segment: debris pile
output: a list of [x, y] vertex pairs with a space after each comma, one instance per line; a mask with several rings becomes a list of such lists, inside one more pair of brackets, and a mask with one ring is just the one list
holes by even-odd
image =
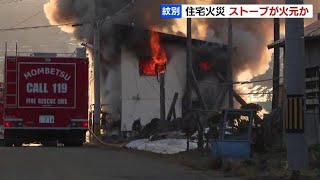
[[264, 132], [262, 128], [253, 127], [249, 126], [249, 120], [253, 122], [254, 117], [249, 115], [252, 110], [244, 109], [229, 110], [231, 109], [220, 112], [213, 112], [194, 111], [186, 113], [182, 118], [175, 118], [171, 120], [161, 120], [157, 118], [152, 119], [149, 123], [144, 126], [142, 126], [140, 119], [135, 120], [132, 125], [132, 131], [130, 135], [126, 134], [120, 132], [120, 124], [116, 123], [107, 123], [108, 127], [112, 124], [112, 128], [107, 128], [108, 132], [106, 136], [103, 137], [103, 141], [109, 143], [122, 144], [126, 142], [128, 143], [125, 147], [140, 150], [148, 151], [165, 154], [172, 154], [190, 150], [196, 149], [200, 152], [209, 152], [213, 153], [212, 149], [215, 144], [213, 140], [221, 140], [222, 137], [227, 140], [236, 141], [247, 140], [250, 147], [246, 147], [256, 152], [265, 153]]
[[[169, 138], [167, 139], [163, 139], [151, 141], [148, 139], [141, 139], [135, 140], [126, 145], [127, 148], [129, 148], [157, 153], [164, 154], [175, 154], [181, 152], [186, 151], [187, 147], [187, 139], [175, 139]], [[189, 149], [195, 149], [197, 148], [197, 144], [193, 142], [192, 141], [189, 145]]]
[[170, 121], [162, 121], [157, 118], [152, 119], [150, 123], [146, 124], [144, 128], [142, 128], [139, 119], [133, 123], [133, 129], [136, 134], [130, 143], [125, 146], [129, 148], [148, 151], [165, 154], [172, 154], [194, 149], [199, 147], [198, 143], [199, 135], [199, 122], [191, 114], [186, 116], [183, 118], [177, 118]]

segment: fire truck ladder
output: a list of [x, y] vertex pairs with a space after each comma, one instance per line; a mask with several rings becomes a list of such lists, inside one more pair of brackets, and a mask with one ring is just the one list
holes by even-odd
[[17, 63], [17, 43], [16, 46], [16, 55], [14, 56], [7, 57], [7, 43], [4, 45], [6, 46], [5, 53], [5, 66], [6, 70], [5, 79], [5, 95], [6, 93], [5, 106], [7, 108], [16, 108], [17, 106]]

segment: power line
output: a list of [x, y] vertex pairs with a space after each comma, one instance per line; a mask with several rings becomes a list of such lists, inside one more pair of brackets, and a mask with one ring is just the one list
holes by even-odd
[[51, 25], [35, 26], [24, 27], [18, 28], [12, 28], [0, 29], [1, 32], [8, 31], [23, 30], [35, 29], [46, 28], [56, 27], [65, 26], [73, 26], [73, 24], [67, 23], [65, 24], [61, 24]]
[[0, 4], [9, 4], [22, 2], [24, 0], [8, 0], [10, 1], [2, 2]]
[[272, 81], [275, 80], [281, 79], [284, 77], [279, 77], [277, 78], [263, 79], [263, 80], [249, 81], [237, 82], [235, 83], [242, 84], [250, 84], [260, 82]]
[[18, 2], [23, 0], [8, 0], [10, 1], [2, 2], [0, 4], [8, 4]]
[[[113, 17], [116, 16], [120, 15], [121, 13], [135, 2], [135, 0], [133, 0], [130, 2], [125, 6], [113, 15]], [[112, 17], [107, 17], [106, 19], [100, 22], [101, 24], [108, 20], [112, 20]]]
[[[24, 24], [23, 23], [28, 21], [38, 15], [42, 13], [44, 13], [44, 12], [41, 8], [41, 10], [27, 18], [16, 24], [8, 28], [8, 29], [12, 29], [20, 25], [20, 24]], [[52, 4], [55, 4], [59, 2], [59, 0], [57, 0]]]
[[[13, 26], [9, 27], [10, 28], [14, 28], [23, 23], [28, 21], [38, 15], [45, 12], [44, 11], [42, 8], [41, 10], [27, 18], [18, 23]], [[59, 0], [57, 0], [52, 4], [55, 4], [59, 2]]]
[[274, 93], [239, 93], [239, 95], [271, 95]]
[[56, 27], [65, 26], [69, 26], [73, 27], [80, 26], [91, 23], [91, 21], [83, 21], [85, 22], [75, 23], [66, 23], [60, 24], [46, 25], [32, 26], [16, 28], [8, 28], [0, 29], [1, 32], [8, 31], [23, 30], [36, 29], [47, 28]]
[[272, 79], [274, 78], [260, 80], [252, 81], [241, 81], [231, 82], [219, 83], [207, 81], [198, 82], [198, 83], [203, 84], [210, 84], [219, 86], [222, 85], [228, 85], [232, 84], [236, 85], [251, 84], [259, 82], [273, 81], [274, 80], [281, 79], [284, 77], [278, 77], [280, 78], [276, 78]]
[[[17, 28], [16, 27], [12, 28], [10, 28], [0, 29], [0, 32], [8, 31], [25, 30], [35, 29], [48, 28], [54, 27], [69, 26], [74, 27], [78, 26], [82, 26], [86, 24], [90, 24], [92, 23], [91, 19], [90, 21], [86, 21], [74, 23], [74, 22], [59, 24], [49, 25], [45, 25], [33, 26]], [[135, 0], [132, 0], [131, 2], [126, 5], [126, 6], [122, 8], [116, 13], [114, 15], [102, 18], [94, 19], [99, 22], [97, 23], [102, 23], [109, 22], [115, 17], [113, 16], [117, 16], [121, 13], [127, 8], [135, 2]], [[31, 16], [25, 20], [24, 21], [24, 22], [32, 18]], [[37, 16], [36, 15], [38, 14], [36, 13], [37, 14], [32, 17]], [[39, 11], [38, 13], [40, 14]], [[22, 23], [17, 23], [20, 24]]]
[[18, 26], [23, 23], [28, 21], [34, 17], [44, 12], [42, 11], [40, 11], [36, 13], [29, 17], [18, 23], [13, 26], [9, 27], [10, 28], [14, 28]]

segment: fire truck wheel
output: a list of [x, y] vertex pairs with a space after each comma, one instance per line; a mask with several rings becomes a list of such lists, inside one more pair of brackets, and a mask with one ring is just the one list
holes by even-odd
[[12, 147], [13, 145], [14, 144], [10, 142], [6, 142], [4, 143], [6, 147]]
[[20, 143], [15, 143], [13, 144], [15, 148], [16, 147], [20, 147], [24, 144], [22, 143], [18, 142]]
[[5, 146], [5, 142], [2, 138], [0, 141], [0, 146]]
[[83, 146], [83, 142], [65, 142], [64, 145], [66, 147], [79, 147]]
[[15, 147], [20, 147], [24, 144], [23, 143], [17, 142], [11, 142], [5, 141], [5, 146], [10, 147], [14, 146]]
[[57, 142], [43, 142], [42, 145], [48, 147], [56, 147], [57, 146]]

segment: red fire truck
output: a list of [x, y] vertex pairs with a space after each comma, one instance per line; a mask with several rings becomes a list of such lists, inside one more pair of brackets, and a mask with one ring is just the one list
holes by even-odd
[[4, 113], [4, 102], [3, 97], [4, 87], [4, 83], [2, 82], [0, 82], [0, 144], [2, 144], [4, 139], [4, 123], [3, 119]]
[[20, 146], [24, 143], [31, 143], [38, 142], [44, 144], [51, 144], [58, 141], [66, 146], [82, 146], [85, 140], [85, 135], [88, 129], [88, 58], [51, 56], [34, 56], [6, 56], [4, 72], [5, 85], [4, 98], [5, 96], [4, 113], [4, 139], [6, 146]]

